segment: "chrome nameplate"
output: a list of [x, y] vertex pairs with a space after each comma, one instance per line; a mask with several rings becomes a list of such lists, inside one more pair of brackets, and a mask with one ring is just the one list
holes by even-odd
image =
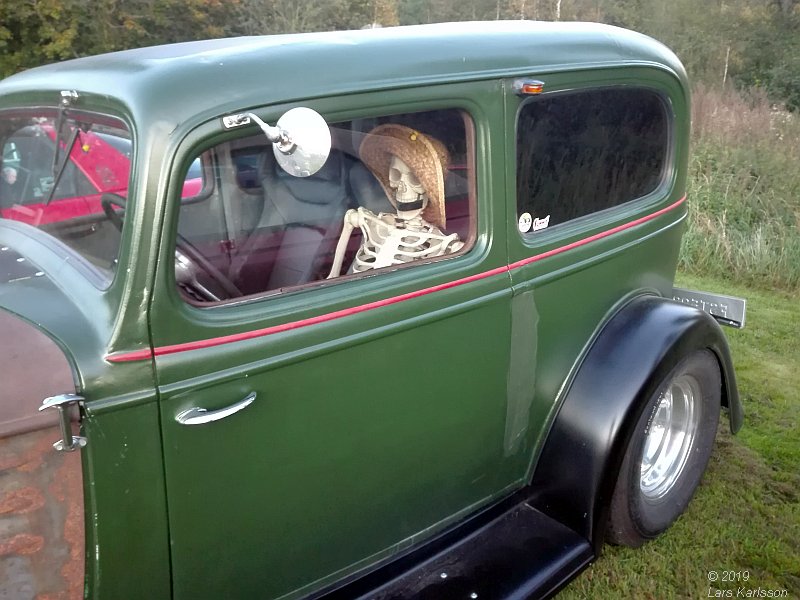
[[721, 324], [740, 329], [745, 326], [746, 304], [745, 299], [723, 295], [678, 288], [673, 288], [673, 299], [677, 301], [699, 309], [711, 315]]

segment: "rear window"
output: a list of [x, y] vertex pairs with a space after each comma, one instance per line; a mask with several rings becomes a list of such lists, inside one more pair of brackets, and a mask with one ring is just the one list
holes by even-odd
[[519, 112], [517, 128], [517, 182], [518, 216], [527, 215], [534, 230], [559, 224], [641, 198], [656, 190], [663, 179], [668, 158], [670, 121], [665, 103], [660, 94], [648, 89], [620, 87], [586, 90], [536, 98], [523, 105]]

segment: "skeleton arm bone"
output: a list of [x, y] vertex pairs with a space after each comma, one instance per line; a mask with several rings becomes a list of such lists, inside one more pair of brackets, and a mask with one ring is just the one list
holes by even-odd
[[358, 213], [355, 209], [350, 209], [345, 214], [343, 221], [343, 228], [338, 242], [336, 247], [333, 265], [327, 279], [338, 277], [340, 274], [342, 265], [348, 242], [354, 228], [358, 226], [360, 221]]

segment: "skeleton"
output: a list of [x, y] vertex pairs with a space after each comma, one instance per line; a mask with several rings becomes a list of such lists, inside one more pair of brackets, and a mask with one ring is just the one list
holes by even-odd
[[429, 201], [426, 191], [409, 167], [398, 156], [392, 156], [389, 171], [389, 185], [394, 191], [396, 213], [375, 213], [363, 207], [348, 210], [344, 217], [344, 225], [337, 247], [329, 279], [340, 275], [347, 244], [353, 230], [357, 227], [362, 231], [362, 243], [348, 272], [360, 272], [453, 253], [463, 248], [464, 244], [456, 233], [447, 235], [434, 225], [424, 220], [421, 216]]

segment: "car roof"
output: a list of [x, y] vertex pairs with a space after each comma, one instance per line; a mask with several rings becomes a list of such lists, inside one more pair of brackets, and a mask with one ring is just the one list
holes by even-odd
[[167, 124], [179, 124], [188, 117], [239, 111], [253, 107], [330, 95], [425, 84], [626, 65], [650, 65], [673, 72], [685, 85], [685, 73], [677, 57], [665, 46], [647, 36], [616, 27], [591, 23], [562, 23], [518, 21], [495, 21], [426, 25], [350, 31], [230, 38], [156, 46], [82, 58], [31, 69], [0, 81], [0, 107], [35, 91], [50, 93], [55, 104], [60, 89], [117, 99], [137, 118], [146, 115]]

